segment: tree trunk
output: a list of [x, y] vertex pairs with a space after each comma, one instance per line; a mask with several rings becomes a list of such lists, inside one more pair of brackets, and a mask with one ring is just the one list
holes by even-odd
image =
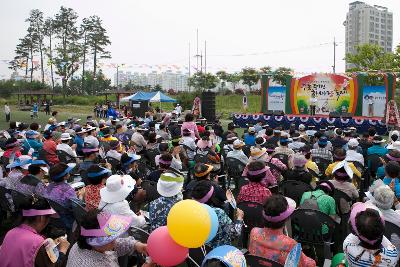
[[97, 47], [96, 49], [97, 44], [95, 42], [94, 47], [94, 59], [93, 76], [93, 95], [95, 95], [96, 83], [96, 77], [97, 65], [96, 67], [97, 63]]
[[26, 58], [25, 71], [25, 79], [28, 75], [28, 71], [29, 59], [29, 54]]
[[31, 66], [30, 79], [31, 84], [33, 80], [33, 72], [34, 68], [33, 59], [33, 46], [30, 47], [30, 52], [31, 58], [30, 56], [31, 60]]
[[86, 31], [84, 37], [84, 42], [83, 57], [82, 70], [81, 87], [81, 91], [83, 94], [84, 90], [84, 82], [85, 68], [86, 52]]
[[49, 45], [50, 61], [51, 75], [52, 85], [52, 89], [54, 92], [54, 79], [53, 66], [52, 49], [52, 39], [50, 34], [49, 39]]

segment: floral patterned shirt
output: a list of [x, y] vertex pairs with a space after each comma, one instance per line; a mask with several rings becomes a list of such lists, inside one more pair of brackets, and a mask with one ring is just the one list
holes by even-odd
[[70, 199], [77, 199], [77, 196], [74, 189], [67, 183], [63, 181], [64, 182], [57, 182], [59, 183], [51, 182], [44, 191], [44, 197], [52, 200], [67, 208], [70, 207]]
[[[273, 260], [283, 265], [284, 265], [287, 257], [292, 248], [297, 245], [297, 241], [283, 234], [282, 229], [258, 228], [257, 227], [252, 229], [250, 235], [249, 250], [250, 254], [269, 259]], [[299, 267], [308, 267], [317, 266], [314, 260], [307, 257], [303, 252], [300, 257]]]
[[84, 199], [86, 204], [86, 208], [87, 210], [96, 209], [99, 205], [101, 198], [100, 194], [100, 190], [104, 187], [104, 184], [99, 184], [97, 185], [89, 185], [85, 187], [85, 195]]
[[237, 220], [234, 222], [230, 219], [226, 213], [222, 209], [214, 207], [212, 207], [216, 213], [218, 218], [219, 224], [218, 230], [216, 235], [212, 241], [206, 244], [212, 248], [215, 248], [224, 245], [229, 245], [231, 244], [233, 239], [240, 236], [242, 230], [243, 222], [242, 220]]
[[183, 199], [182, 194], [178, 194], [178, 195], [171, 197], [164, 197], [162, 196], [155, 200], [149, 203], [149, 213], [150, 231], [152, 231], [158, 228], [159, 227], [167, 225], [167, 217], [169, 212], [173, 205]]

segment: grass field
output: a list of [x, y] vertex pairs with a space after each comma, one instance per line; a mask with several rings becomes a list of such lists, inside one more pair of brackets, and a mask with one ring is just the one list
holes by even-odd
[[[229, 95], [225, 96], [216, 96], [216, 112], [219, 114], [223, 114], [223, 122], [225, 128], [231, 113], [243, 112], [242, 105], [242, 96], [238, 95]], [[63, 121], [71, 117], [79, 118], [86, 121], [86, 116], [93, 114], [93, 105], [81, 105], [56, 105], [52, 107], [53, 112], [55, 110], [59, 111], [58, 117], [58, 121]], [[30, 123], [35, 121], [42, 125], [46, 125], [49, 116], [46, 116], [44, 112], [39, 112], [39, 118], [32, 120], [29, 111], [19, 111], [17, 107], [12, 105], [11, 108], [11, 120], [21, 122]], [[248, 95], [248, 113], [254, 113], [259, 112], [260, 106], [260, 96], [254, 95]], [[5, 129], [9, 127], [5, 120], [4, 112], [0, 118], [0, 129]], [[161, 108], [171, 112], [173, 105], [170, 103], [162, 103]], [[1, 105], [7, 100], [1, 99]], [[10, 104], [15, 104], [13, 100], [9, 100]], [[152, 106], [158, 106], [158, 103], [153, 103]], [[68, 98], [64, 101], [68, 103]], [[82, 104], [86, 101], [82, 100]]]

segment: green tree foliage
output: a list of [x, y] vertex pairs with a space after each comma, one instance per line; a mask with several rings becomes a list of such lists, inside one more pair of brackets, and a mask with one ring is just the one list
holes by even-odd
[[188, 85], [195, 88], [197, 90], [201, 90], [212, 89], [216, 87], [219, 82], [219, 81], [218, 77], [210, 73], [196, 72], [195, 74], [188, 79]]
[[53, 46], [54, 26], [54, 22], [52, 18], [46, 18], [43, 29], [43, 35], [48, 38], [48, 45], [45, 49], [49, 64], [50, 68], [51, 80], [52, 89], [54, 90], [55, 85], [54, 83], [54, 79], [53, 60]]
[[92, 72], [90, 72], [86, 71], [84, 74], [84, 78], [85, 82], [83, 88], [82, 85], [82, 78], [80, 75], [79, 78], [75, 77], [74, 77], [70, 80], [68, 89], [67, 94], [71, 95], [82, 94], [88, 95], [93, 93], [94, 84], [96, 84], [96, 90], [95, 94], [103, 91], [110, 88], [111, 82], [111, 80], [106, 78], [104, 74], [101, 69], [100, 69], [95, 77], [94, 76]]
[[266, 67], [261, 67], [259, 70], [260, 74], [271, 74], [272, 70], [272, 67], [268, 66], [264, 66]]
[[55, 28], [55, 32], [59, 42], [55, 48], [56, 54], [54, 58], [54, 62], [56, 67], [56, 73], [61, 76], [62, 82], [62, 86], [64, 92], [67, 88], [67, 82], [74, 74], [78, 70], [79, 66], [80, 54], [81, 52], [79, 42], [80, 36], [77, 27], [77, 22], [78, 14], [72, 9], [61, 6], [59, 13], [55, 15], [54, 24]]
[[[44, 72], [43, 45], [44, 35], [43, 33], [44, 29], [44, 25], [43, 12], [37, 9], [34, 9], [30, 11], [30, 13], [29, 18], [25, 21], [29, 23], [28, 33], [29, 32], [32, 39], [31, 40], [33, 46], [35, 51], [38, 51], [40, 54], [40, 59], [41, 79], [43, 84], [44, 82]], [[32, 81], [32, 76], [31, 79]]]
[[223, 91], [224, 89], [229, 75], [228, 74], [226, 71], [218, 71], [216, 74], [216, 76], [220, 79], [221, 83], [221, 90]]
[[236, 89], [237, 84], [241, 81], [241, 74], [236, 72], [235, 73], [229, 74], [228, 73], [227, 81], [232, 84], [233, 90], [234, 92]]
[[389, 70], [395, 67], [395, 55], [389, 52], [385, 52], [380, 46], [373, 44], [364, 44], [357, 46], [355, 55], [350, 53], [346, 54], [346, 62], [354, 65], [354, 67], [347, 70], [351, 72], [358, 71], [383, 70]]
[[251, 91], [251, 86], [252, 86], [258, 83], [260, 76], [259, 72], [256, 69], [252, 68], [243, 68], [241, 72], [241, 80], [244, 82], [242, 83], [248, 86], [250, 91]]
[[285, 87], [288, 80], [288, 79], [293, 71], [291, 68], [284, 67], [280, 67], [273, 71], [273, 81]]
[[11, 80], [1, 80], [0, 83], [0, 96], [3, 97], [10, 97], [13, 92], [19, 92], [31, 90], [33, 91], [44, 90], [49, 89], [49, 86], [40, 82], [41, 81], [35, 81], [29, 82], [31, 81], [20, 80], [18, 81], [10, 79]]

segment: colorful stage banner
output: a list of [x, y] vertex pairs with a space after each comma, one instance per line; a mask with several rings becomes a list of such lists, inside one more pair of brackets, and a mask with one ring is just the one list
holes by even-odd
[[345, 76], [333, 74], [315, 74], [292, 80], [290, 101], [292, 114], [309, 114], [310, 100], [313, 96], [317, 99], [316, 114], [328, 115], [331, 112], [346, 112], [353, 113], [355, 108], [355, 100], [357, 97], [357, 92], [355, 88], [353, 79]]
[[271, 110], [280, 110], [284, 111], [285, 110], [286, 92], [286, 87], [281, 86], [277, 86], [275, 87], [269, 87], [268, 90], [268, 109]]
[[385, 86], [365, 86], [363, 89], [363, 95], [362, 116], [369, 117], [384, 117], [386, 103], [386, 90]]

